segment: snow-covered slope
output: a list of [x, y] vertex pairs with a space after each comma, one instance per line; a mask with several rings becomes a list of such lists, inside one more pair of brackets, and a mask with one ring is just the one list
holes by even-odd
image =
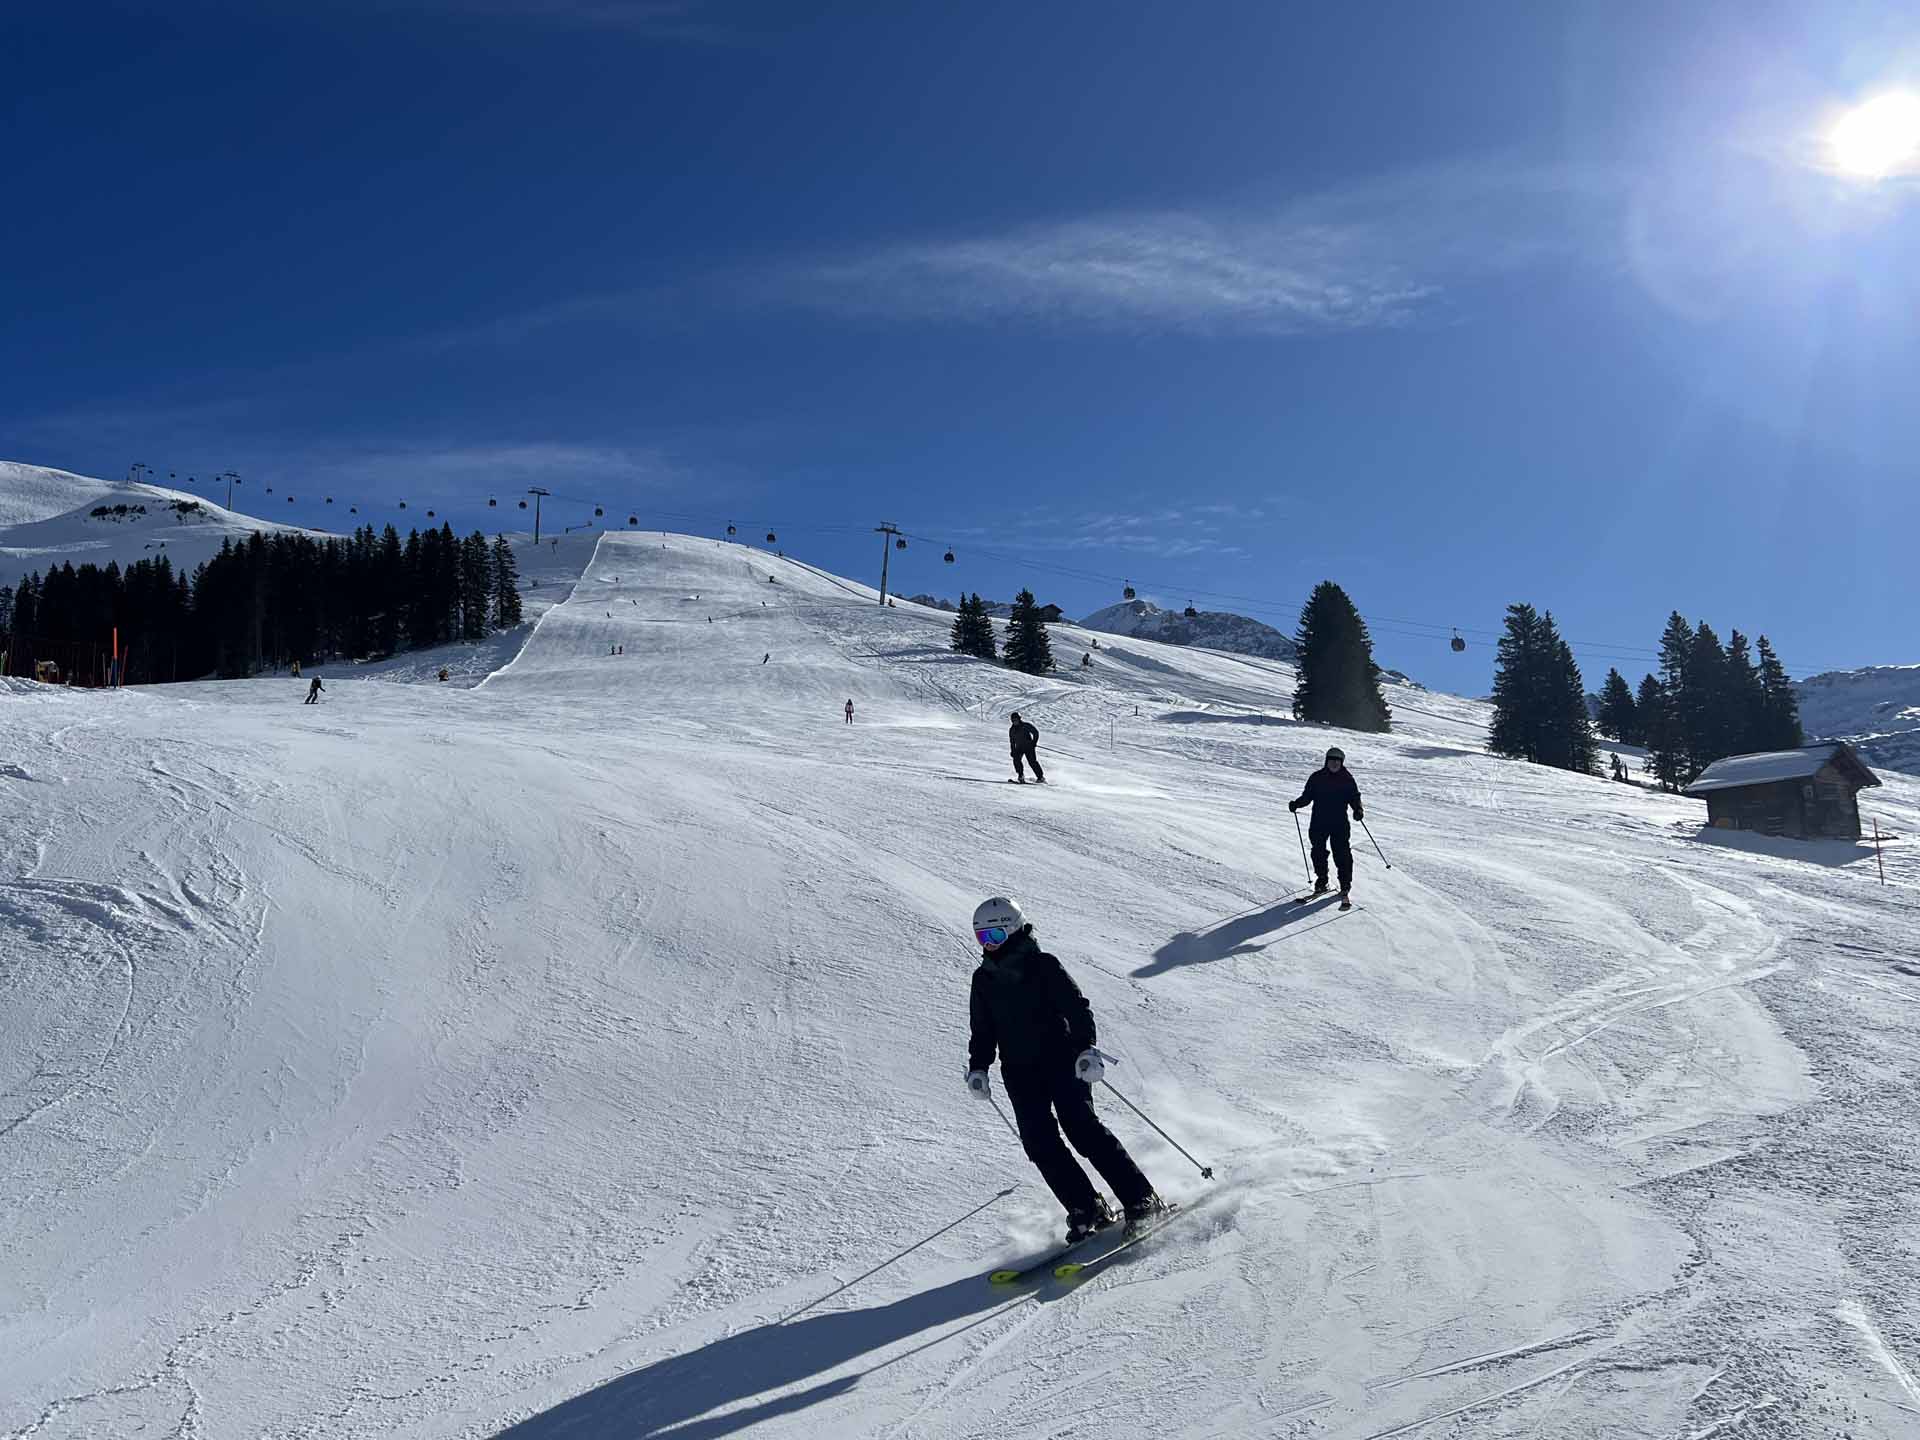
[[[1357, 910], [1289, 906], [1303, 861], [1285, 806], [1330, 736], [1285, 718], [1293, 674], [1282, 662], [1107, 637], [1056, 627], [1061, 674], [1034, 681], [945, 651], [946, 617], [741, 546], [611, 534], [515, 659], [477, 688], [331, 682], [319, 707], [285, 679], [93, 693], [0, 683], [0, 1373], [0, 1436], [623, 1436], [1692, 1436], [1911, 1435], [1920, 1298], [1920, 1221], [1910, 1171], [1920, 857], [1897, 841], [1881, 889], [1862, 847], [1703, 837], [1699, 803], [1486, 757], [1475, 702], [1397, 690], [1395, 736], [1341, 734], [1392, 870], [1361, 840]], [[1093, 1001], [1116, 1085], [1217, 1171], [1211, 1184], [1110, 1096], [1101, 1110], [1185, 1215], [1083, 1283], [993, 1290], [985, 1271], [1044, 1245], [1060, 1216], [994, 1113], [962, 1088], [972, 905], [995, 890], [1017, 893]], [[1050, 786], [1006, 785], [1005, 711], [1038, 721]], [[1920, 783], [1895, 775], [1866, 802], [1905, 837], [1920, 827]]]
[[1193, 617], [1162, 609], [1148, 601], [1136, 599], [1109, 606], [1083, 619], [1079, 624], [1085, 629], [1152, 640], [1175, 645], [1200, 647], [1283, 660], [1291, 660], [1298, 651], [1293, 640], [1273, 627], [1244, 616], [1223, 612], [1200, 611]]
[[1920, 665], [1892, 665], [1818, 674], [1795, 684], [1805, 731], [1810, 738], [1847, 740], [1875, 767], [1920, 774]]
[[143, 559], [168, 558], [175, 570], [188, 573], [217, 552], [225, 539], [239, 540], [252, 533], [296, 529], [232, 512], [200, 496], [156, 485], [95, 480], [55, 470], [0, 462], [0, 583], [13, 584], [22, 575], [70, 563], [127, 566]]
[[55, 469], [16, 462], [0, 461], [0, 528], [49, 519], [82, 505], [95, 503], [113, 488], [111, 483]]

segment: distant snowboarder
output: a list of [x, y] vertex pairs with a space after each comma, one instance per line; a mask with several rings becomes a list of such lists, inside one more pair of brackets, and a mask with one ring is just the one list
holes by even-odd
[[1325, 894], [1328, 889], [1328, 849], [1330, 844], [1339, 879], [1342, 908], [1349, 908], [1353, 869], [1347, 809], [1351, 807], [1353, 819], [1363, 818], [1363, 807], [1356, 781], [1344, 767], [1344, 752], [1336, 746], [1326, 752], [1325, 765], [1308, 777], [1300, 797], [1288, 804], [1291, 812], [1310, 804], [1313, 808], [1309, 826], [1315, 880], [1313, 895]]
[[974, 932], [983, 954], [971, 981], [968, 1089], [979, 1099], [991, 1100], [989, 1069], [997, 1055], [1023, 1149], [1067, 1212], [1068, 1240], [1073, 1242], [1119, 1219], [1062, 1141], [1062, 1136], [1093, 1165], [1121, 1202], [1130, 1233], [1167, 1208], [1135, 1162], [1093, 1111], [1091, 1086], [1104, 1078], [1106, 1057], [1095, 1047], [1096, 1027], [1089, 1003], [1056, 958], [1040, 948], [1018, 903], [1004, 896], [985, 900], [974, 912]]
[[845, 703], [844, 710], [846, 724], [850, 726], [853, 722], [855, 706], [853, 701], [850, 697]]
[[323, 692], [324, 688], [320, 677], [316, 676], [311, 678], [309, 691], [303, 704], [317, 704], [319, 695]]
[[1023, 721], [1019, 712], [1012, 712], [1010, 719], [1009, 741], [1013, 763], [1019, 783], [1026, 784], [1024, 765], [1030, 765], [1038, 783], [1046, 783], [1044, 772], [1037, 758], [1036, 750], [1039, 732], [1031, 723]]
[[1626, 766], [1620, 755], [1616, 752], [1610, 752], [1609, 758], [1612, 778], [1618, 782], [1627, 782], [1629, 778]]

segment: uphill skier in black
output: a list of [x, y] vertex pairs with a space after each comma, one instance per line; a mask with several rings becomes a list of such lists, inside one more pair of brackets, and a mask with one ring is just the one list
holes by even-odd
[[320, 695], [325, 690], [320, 677], [316, 676], [311, 678], [309, 691], [302, 704], [317, 704]]
[[1025, 771], [1023, 766], [1030, 766], [1038, 783], [1046, 783], [1044, 772], [1037, 758], [1036, 750], [1039, 732], [1030, 722], [1023, 721], [1019, 712], [1012, 712], [1010, 719], [1009, 740], [1013, 764], [1020, 784], [1025, 784]]
[[973, 927], [983, 955], [971, 983], [968, 1088], [980, 1099], [990, 1099], [989, 1069], [997, 1054], [1023, 1148], [1067, 1212], [1069, 1244], [1119, 1219], [1069, 1151], [1061, 1135], [1093, 1165], [1121, 1201], [1130, 1234], [1167, 1208], [1132, 1159], [1092, 1110], [1092, 1084], [1104, 1078], [1107, 1057], [1095, 1048], [1096, 1032], [1090, 1005], [1056, 958], [1040, 949], [1017, 902], [996, 896], [976, 907]]
[[1356, 782], [1344, 764], [1344, 752], [1336, 746], [1327, 751], [1323, 767], [1309, 776], [1299, 798], [1289, 803], [1290, 812], [1312, 805], [1309, 833], [1315, 881], [1313, 895], [1328, 892], [1328, 852], [1330, 844], [1340, 884], [1341, 908], [1350, 908], [1353, 869], [1348, 808], [1355, 820], [1363, 818], [1363, 806]]

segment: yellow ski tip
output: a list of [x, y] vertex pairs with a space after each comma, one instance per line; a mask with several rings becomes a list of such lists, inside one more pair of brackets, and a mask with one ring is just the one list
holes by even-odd
[[989, 1279], [992, 1284], [1005, 1284], [1014, 1282], [1021, 1278], [1023, 1272], [1015, 1269], [1004, 1269], [991, 1272]]
[[1056, 1279], [1064, 1281], [1075, 1279], [1085, 1267], [1084, 1263], [1074, 1262], [1068, 1262], [1055, 1267], [1052, 1273]]

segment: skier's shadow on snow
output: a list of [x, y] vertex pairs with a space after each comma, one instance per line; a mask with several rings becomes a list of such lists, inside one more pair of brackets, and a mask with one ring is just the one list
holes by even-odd
[[[713, 1440], [844, 1395], [877, 1370], [955, 1337], [1016, 1304], [1059, 1297], [1047, 1288], [1023, 1288], [1013, 1293], [990, 1286], [984, 1274], [972, 1274], [944, 1286], [904, 1297], [888, 1304], [759, 1325], [622, 1375], [497, 1434], [496, 1440], [639, 1440], [671, 1431], [673, 1440]], [[924, 1341], [867, 1368], [703, 1420], [712, 1410], [794, 1385], [917, 1335]]]
[[1152, 962], [1131, 972], [1132, 979], [1149, 979], [1183, 966], [1206, 963], [1245, 954], [1257, 953], [1290, 936], [1274, 934], [1320, 913], [1336, 902], [1337, 896], [1330, 894], [1302, 905], [1284, 901], [1253, 913], [1230, 917], [1202, 931], [1177, 933], [1155, 951]]

